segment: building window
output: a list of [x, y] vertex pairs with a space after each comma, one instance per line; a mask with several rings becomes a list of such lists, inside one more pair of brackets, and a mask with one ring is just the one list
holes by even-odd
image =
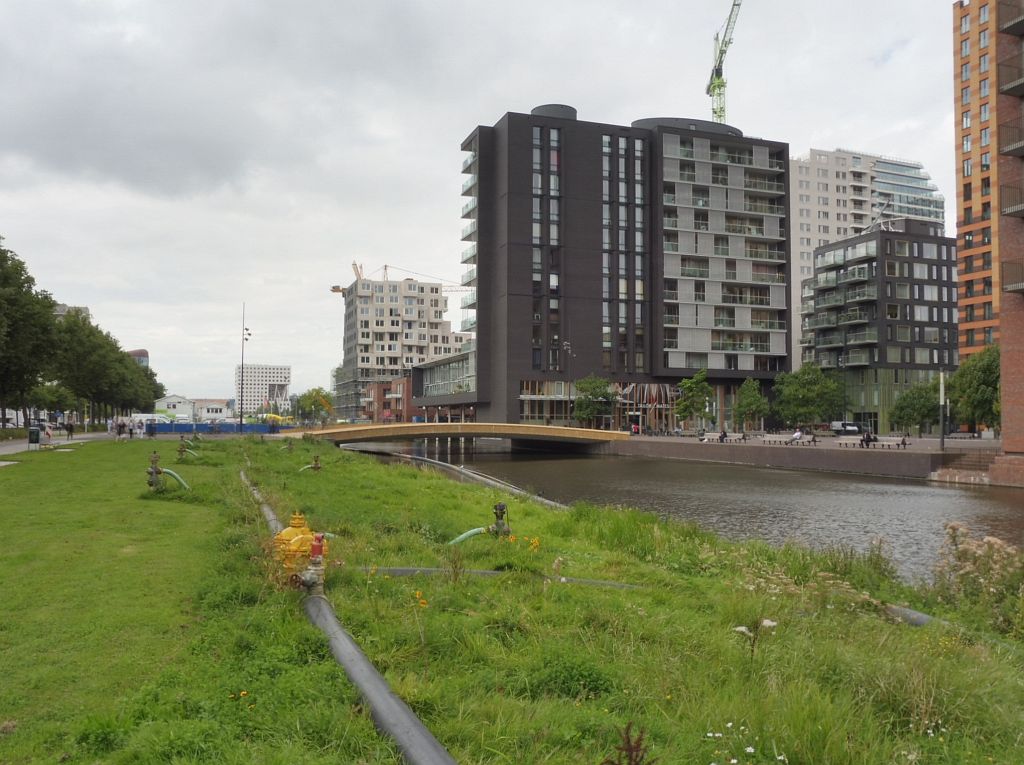
[[987, 53], [981, 55], [979, 59], [979, 70], [982, 74], [989, 70], [989, 57]]
[[981, 155], [980, 162], [980, 168], [982, 172], [990, 171], [991, 165], [990, 152], [985, 152]]
[[971, 138], [970, 134], [965, 134], [962, 138], [962, 151], [966, 153], [971, 151]]
[[970, 78], [970, 62], [966, 62], [961, 65], [961, 81], [968, 81]]
[[961, 56], [966, 57], [970, 55], [970, 43], [969, 39], [961, 40]]
[[983, 122], [988, 121], [989, 117], [989, 104], [985, 103], [980, 106], [980, 110], [979, 119]]
[[971, 98], [970, 86], [961, 89], [961, 105], [969, 105]]
[[971, 177], [973, 168], [971, 159], [967, 159], [963, 161], [963, 177]]
[[980, 134], [980, 146], [988, 146], [990, 143], [990, 128], [986, 127], [981, 129]]
[[986, 48], [988, 44], [988, 30], [982, 30], [979, 34], [979, 48]]
[[979, 97], [984, 98], [989, 97], [989, 81], [987, 78], [980, 81], [980, 90]]
[[970, 15], [965, 15], [961, 17], [961, 21], [960, 30], [961, 34], [965, 34], [969, 32], [970, 28]]
[[983, 24], [989, 21], [989, 6], [986, 4], [980, 7], [979, 12], [979, 23]]
[[966, 130], [970, 128], [971, 124], [971, 111], [964, 111], [962, 114], [962, 129]]

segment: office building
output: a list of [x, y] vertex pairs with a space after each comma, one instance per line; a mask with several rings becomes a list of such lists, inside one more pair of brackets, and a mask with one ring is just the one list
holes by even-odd
[[801, 336], [804, 363], [815, 363], [823, 369], [838, 370], [844, 383], [844, 420], [863, 423], [876, 432], [890, 432], [889, 410], [902, 391], [937, 376], [941, 370], [952, 372], [957, 368], [957, 256], [955, 239], [944, 237], [941, 224], [904, 219], [877, 225], [871, 231], [814, 249], [815, 275], [802, 283]]
[[1024, 3], [1018, 0], [995, 3], [960, 0], [953, 4], [953, 22], [957, 167], [959, 185], [957, 190], [960, 263], [960, 351], [963, 358], [991, 343], [999, 343], [1001, 353], [1001, 406], [1003, 454], [989, 470], [993, 482], [1024, 486], [1024, 115]]
[[[465, 182], [464, 282], [476, 290], [463, 301], [478, 336], [473, 358], [460, 359], [461, 370], [451, 375], [432, 364], [429, 378], [413, 379], [421, 405], [474, 402], [477, 420], [497, 422], [570, 422], [572, 381], [593, 373], [611, 381], [622, 397], [619, 410], [607, 427], [635, 424], [658, 431], [675, 425], [672, 405], [679, 381], [705, 368], [717, 393], [708, 403], [708, 416], [729, 423], [735, 390], [748, 376], [767, 383], [787, 367], [789, 291], [788, 145], [746, 136], [732, 126], [693, 119], [642, 119], [628, 126], [581, 121], [572, 107], [549, 104], [525, 113], [507, 113], [493, 127], [479, 126], [463, 141]], [[424, 396], [431, 386], [441, 391], [460, 379], [458, 393]]]
[[236, 402], [240, 403], [242, 413], [247, 416], [255, 414], [259, 410], [267, 412], [275, 411], [282, 414], [288, 411], [290, 405], [288, 390], [290, 383], [291, 367], [283, 365], [252, 364], [246, 363], [244, 367], [244, 391], [243, 387], [242, 366], [236, 366], [235, 379]]
[[[830, 151], [812, 148], [805, 157], [791, 158], [790, 196], [793, 213], [793, 278], [791, 283], [793, 305], [799, 304], [800, 283], [814, 272], [813, 249], [862, 233], [874, 223], [906, 218], [944, 225], [944, 199], [920, 163], [843, 149]], [[799, 340], [794, 332], [793, 358], [795, 369], [800, 365]]]
[[343, 420], [360, 420], [366, 417], [365, 407], [375, 400], [366, 393], [368, 383], [389, 380], [406, 375], [414, 365], [455, 353], [470, 339], [469, 335], [452, 331], [451, 323], [443, 317], [448, 307], [441, 283], [418, 281], [414, 279], [389, 280], [374, 280], [360, 277], [345, 289], [338, 287], [334, 290], [343, 294], [345, 300], [343, 354], [343, 363], [333, 372], [333, 390], [335, 401], [335, 418]]

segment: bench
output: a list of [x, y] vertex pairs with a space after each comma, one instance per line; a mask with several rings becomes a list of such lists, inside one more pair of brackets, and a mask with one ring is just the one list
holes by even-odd
[[765, 435], [760, 438], [762, 444], [769, 445], [795, 445], [799, 446], [803, 445], [812, 446], [816, 446], [818, 442], [817, 436], [802, 436], [798, 439], [794, 440], [792, 434], [788, 435]]
[[877, 447], [889, 449], [895, 448], [898, 449], [907, 447], [910, 442], [903, 437], [876, 437], [869, 443], [865, 445], [862, 441], [862, 437], [851, 437], [840, 437], [836, 439], [837, 445], [841, 447], [873, 448]]
[[741, 443], [749, 439], [749, 437], [741, 433], [727, 433], [725, 438], [721, 439], [721, 433], [707, 432], [702, 442], [705, 443]]

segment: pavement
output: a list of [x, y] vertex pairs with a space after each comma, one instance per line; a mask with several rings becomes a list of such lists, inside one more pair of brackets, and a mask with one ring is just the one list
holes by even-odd
[[[80, 443], [90, 441], [109, 440], [113, 438], [105, 432], [87, 433], [76, 433], [72, 440], [68, 440], [65, 433], [54, 431], [53, 437], [50, 444], [53, 448], [63, 448], [70, 444]], [[29, 450], [27, 439], [23, 438], [9, 441], [0, 441], [0, 455], [9, 455], [18, 454]], [[35, 450], [35, 444], [31, 448]]]

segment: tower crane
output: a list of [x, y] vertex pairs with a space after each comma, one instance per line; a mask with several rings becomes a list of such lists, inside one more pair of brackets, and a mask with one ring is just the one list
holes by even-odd
[[732, 42], [733, 32], [740, 8], [742, 0], [733, 0], [729, 15], [722, 29], [714, 35], [714, 60], [709, 80], [706, 89], [706, 94], [712, 97], [712, 117], [715, 122], [724, 123], [726, 118], [725, 94], [726, 84], [723, 71], [723, 66], [726, 53]]

